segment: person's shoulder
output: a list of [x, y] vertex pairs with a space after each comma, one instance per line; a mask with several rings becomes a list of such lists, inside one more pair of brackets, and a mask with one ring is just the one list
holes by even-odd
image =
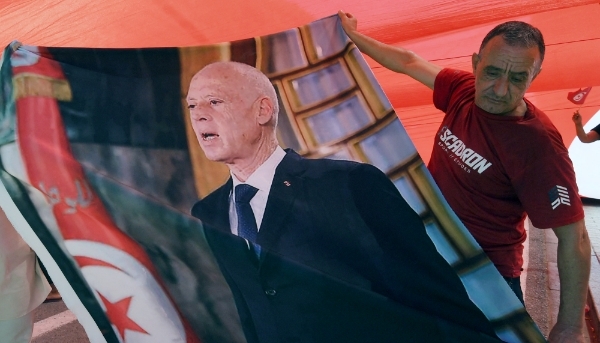
[[555, 167], [557, 163], [562, 163], [568, 159], [568, 151], [559, 132], [545, 113], [534, 106], [527, 102], [528, 108], [524, 118], [518, 120], [506, 121], [500, 121], [505, 124], [497, 127], [494, 129], [494, 149], [498, 152], [499, 158], [504, 161], [506, 168], [516, 171], [520, 174], [526, 170], [533, 171], [542, 168], [550, 170]]
[[458, 69], [448, 68], [444, 68], [437, 76], [441, 78], [452, 79], [464, 80], [473, 79], [474, 81], [474, 74], [470, 72]]
[[462, 70], [449, 68], [445, 68], [436, 76], [436, 83], [434, 88], [441, 88], [445, 85], [460, 85], [465, 84], [474, 83], [475, 78], [473, 73]]
[[526, 104], [527, 108], [527, 112], [526, 116], [529, 117], [525, 119], [530, 119], [539, 121], [542, 125], [554, 127], [550, 119], [543, 110], [537, 107], [526, 98], [523, 98]]
[[343, 160], [324, 158], [316, 158], [312, 159], [310, 158], [303, 159], [307, 165], [311, 167], [316, 167], [330, 169], [350, 169], [355, 167], [360, 163], [355, 161], [347, 160]]
[[350, 160], [346, 160], [323, 158], [305, 158], [292, 151], [288, 151], [289, 157], [288, 163], [297, 165], [294, 169], [302, 170], [301, 174], [307, 178], [335, 178], [339, 181], [345, 180], [348, 181], [348, 177], [355, 179], [366, 175], [387, 177], [382, 171], [372, 164]]
[[527, 117], [522, 123], [526, 125], [518, 125], [522, 130], [521, 134], [527, 137], [527, 138], [532, 144], [529, 145], [535, 145], [535, 143], [545, 144], [546, 143], [558, 152], [564, 152], [565, 147], [560, 133], [551, 120], [543, 111], [532, 104], [525, 98], [528, 108]]
[[435, 80], [434, 89], [433, 100], [435, 107], [445, 112], [455, 110], [459, 107], [470, 104], [474, 96], [474, 89], [475, 79], [472, 73], [456, 69], [444, 68], [438, 75]]
[[303, 158], [302, 162], [305, 168], [304, 175], [310, 177], [320, 177], [343, 174], [346, 173], [356, 167], [359, 163], [354, 161], [344, 160], [340, 160], [325, 158]]
[[228, 189], [231, 187], [227, 185], [231, 182], [229, 181], [217, 189], [210, 193], [205, 197], [195, 202], [190, 211], [193, 217], [202, 218], [204, 212], [212, 212], [217, 205], [224, 196], [228, 195]]
[[386, 177], [382, 171], [376, 167], [368, 163], [359, 162], [347, 160], [338, 160], [322, 158], [317, 159], [303, 159], [306, 167], [304, 176], [308, 178], [325, 178], [343, 182], [354, 182], [362, 180], [366, 180], [375, 177]]

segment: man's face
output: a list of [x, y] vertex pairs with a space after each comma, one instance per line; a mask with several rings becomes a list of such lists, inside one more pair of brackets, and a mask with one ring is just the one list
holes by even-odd
[[252, 158], [261, 142], [263, 133], [256, 117], [258, 95], [244, 83], [239, 75], [227, 69], [221, 68], [205, 70], [196, 75], [190, 84], [187, 99], [193, 129], [200, 145], [209, 160], [232, 164]]
[[474, 54], [472, 60], [475, 77], [475, 104], [485, 111], [493, 114], [508, 115], [520, 104], [526, 91], [539, 72], [541, 65], [540, 54], [537, 47], [528, 48], [508, 45], [501, 36], [496, 36], [489, 41], [479, 54]]

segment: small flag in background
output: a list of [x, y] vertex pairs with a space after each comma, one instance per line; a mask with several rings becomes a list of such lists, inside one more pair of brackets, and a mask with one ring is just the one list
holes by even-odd
[[591, 90], [592, 87], [589, 87], [582, 90], [581, 88], [577, 91], [573, 92], [569, 92], [567, 98], [570, 101], [575, 104], [582, 105]]

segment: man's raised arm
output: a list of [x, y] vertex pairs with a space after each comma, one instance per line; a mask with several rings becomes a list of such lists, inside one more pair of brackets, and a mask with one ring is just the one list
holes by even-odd
[[411, 51], [398, 47], [385, 44], [369, 37], [357, 31], [357, 20], [352, 14], [341, 11], [337, 12], [341, 20], [342, 26], [346, 33], [361, 51], [369, 56], [386, 68], [396, 72], [405, 74], [422, 83], [433, 90], [436, 76], [443, 68], [426, 60]]

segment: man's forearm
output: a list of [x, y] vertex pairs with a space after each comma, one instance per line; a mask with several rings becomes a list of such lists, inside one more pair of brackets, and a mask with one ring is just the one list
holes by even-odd
[[588, 139], [587, 134], [586, 134], [582, 125], [583, 124], [577, 123], [576, 122], [575, 127], [577, 136], [581, 142], [586, 143], [588, 143]]
[[405, 49], [385, 44], [356, 31], [346, 32], [350, 38], [362, 52], [369, 56], [386, 68], [399, 73], [406, 73], [406, 66], [419, 57], [413, 53]]
[[557, 322], [557, 326], [566, 327], [579, 327], [583, 328], [584, 319], [584, 309], [587, 295], [590, 270], [591, 248], [589, 239], [583, 220], [576, 223], [559, 228], [554, 230], [559, 239], [557, 255], [560, 283], [560, 304]]
[[342, 26], [349, 37], [361, 51], [372, 58], [386, 68], [396, 72], [405, 74], [422, 83], [431, 89], [433, 89], [436, 76], [442, 68], [424, 59], [413, 52], [403, 48], [390, 45], [380, 42], [359, 32], [358, 33], [356, 18], [341, 11], [338, 14], [342, 22]]

